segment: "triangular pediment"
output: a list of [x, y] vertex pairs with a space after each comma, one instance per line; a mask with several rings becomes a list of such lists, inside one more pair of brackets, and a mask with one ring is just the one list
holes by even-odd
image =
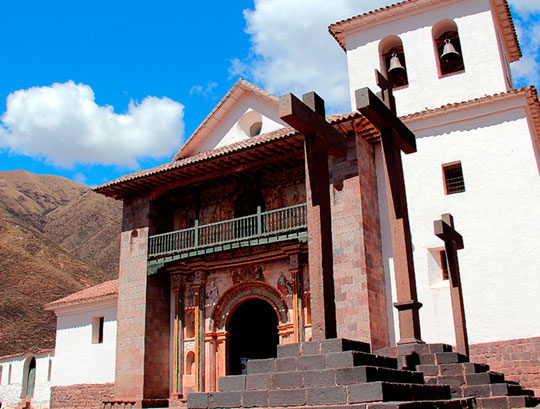
[[287, 126], [284, 122], [279, 119], [279, 106], [278, 97], [244, 80], [240, 79], [218, 104], [189, 138], [173, 159], [177, 160], [228, 145]]

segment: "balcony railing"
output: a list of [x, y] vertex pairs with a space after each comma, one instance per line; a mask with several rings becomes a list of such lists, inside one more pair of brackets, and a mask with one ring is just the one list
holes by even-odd
[[225, 246], [236, 243], [250, 241], [254, 239], [261, 239], [286, 235], [290, 233], [298, 232], [307, 228], [306, 203], [294, 206], [263, 212], [258, 208], [257, 214], [199, 226], [197, 220], [194, 227], [177, 231], [151, 236], [149, 240], [149, 248], [148, 257], [150, 258], [182, 253], [186, 253], [213, 247]]

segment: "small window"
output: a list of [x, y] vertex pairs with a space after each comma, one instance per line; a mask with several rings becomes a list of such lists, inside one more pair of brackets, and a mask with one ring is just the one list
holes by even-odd
[[8, 378], [7, 383], [10, 384], [11, 384], [12, 368], [12, 364], [9, 365]]
[[48, 370], [47, 381], [51, 382], [52, 366], [52, 359], [49, 359], [48, 364]]
[[104, 317], [93, 317], [92, 334], [92, 343], [95, 344], [99, 344], [103, 343], [104, 329]]
[[0, 365], [0, 386], [2, 382], [2, 378], [3, 366]]
[[448, 280], [449, 278], [449, 274], [447, 258], [445, 250], [441, 250], [439, 254], [440, 254], [440, 261], [442, 277], [443, 280]]
[[243, 131], [247, 136], [252, 137], [259, 135], [261, 133], [263, 124], [262, 117], [260, 113], [255, 111], [250, 110], [241, 117], [238, 122], [238, 125]]
[[465, 190], [464, 178], [462, 169], [461, 162], [457, 162], [453, 163], [442, 165], [443, 170], [443, 174], [445, 190], [445, 194], [449, 195], [452, 194], [464, 192]]
[[194, 374], [194, 369], [195, 355], [193, 351], [189, 351], [186, 358], [186, 375], [190, 375]]

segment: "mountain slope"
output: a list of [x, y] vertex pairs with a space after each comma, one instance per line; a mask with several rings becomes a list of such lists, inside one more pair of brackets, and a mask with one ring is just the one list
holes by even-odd
[[64, 248], [34, 228], [23, 223], [0, 208], [0, 355], [22, 352], [32, 347], [49, 348], [54, 347], [54, 338], [56, 321], [53, 313], [42, 309], [43, 305], [54, 300], [109, 279], [106, 274], [75, 257]]

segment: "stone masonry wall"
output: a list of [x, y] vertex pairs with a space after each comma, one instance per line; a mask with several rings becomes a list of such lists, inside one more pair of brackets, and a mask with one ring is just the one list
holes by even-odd
[[124, 201], [119, 273], [118, 317], [116, 363], [116, 398], [122, 400], [135, 400], [143, 398], [144, 386], [145, 333], [147, 278], [147, 247], [149, 231], [149, 211], [150, 205], [148, 196]]
[[66, 386], [55, 386], [51, 388], [51, 396], [50, 409], [79, 409], [83, 408], [88, 409], [101, 409], [103, 400], [113, 400], [114, 384], [110, 383], [105, 384], [82, 384]]
[[383, 267], [382, 263], [380, 229], [378, 205], [374, 147], [359, 137], [358, 142], [354, 138], [349, 137], [347, 158], [331, 159], [330, 169], [331, 173], [332, 234], [333, 238], [336, 305], [336, 312], [338, 327], [338, 337], [348, 338], [371, 343], [375, 350], [388, 345], [386, 304]]
[[516, 381], [520, 383], [522, 387], [535, 391], [536, 396], [540, 396], [540, 337], [528, 338], [476, 344], [470, 346], [470, 357], [472, 362], [485, 363], [489, 365], [491, 370], [503, 373], [508, 380]]

